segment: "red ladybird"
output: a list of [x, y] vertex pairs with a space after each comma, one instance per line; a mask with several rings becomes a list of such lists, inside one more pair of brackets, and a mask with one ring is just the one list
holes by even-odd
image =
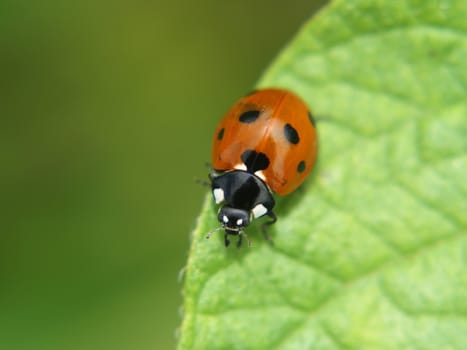
[[271, 88], [256, 91], [242, 98], [231, 108], [220, 122], [214, 134], [212, 152], [212, 171], [210, 175], [212, 191], [216, 204], [222, 204], [217, 216], [225, 232], [225, 246], [229, 245], [228, 235], [239, 235], [237, 246], [241, 245], [242, 237], [247, 235], [242, 231], [252, 220], [267, 215], [272, 219], [264, 224], [272, 224], [277, 220], [273, 210], [275, 203], [272, 193], [283, 195], [293, 192], [305, 179], [315, 164], [317, 153], [317, 134], [313, 117], [306, 105], [298, 96], [286, 90]]

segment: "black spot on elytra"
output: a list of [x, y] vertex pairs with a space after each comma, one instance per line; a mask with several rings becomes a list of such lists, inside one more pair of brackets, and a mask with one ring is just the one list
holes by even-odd
[[314, 117], [311, 112], [312, 111], [308, 111], [308, 113], [309, 119], [314, 127], [316, 127], [316, 121]]
[[223, 128], [218, 132], [217, 137], [218, 140], [222, 140], [222, 137], [223, 139], [225, 129]]
[[259, 153], [253, 150], [247, 150], [242, 153], [241, 158], [242, 162], [246, 165], [247, 169], [247, 171], [251, 173], [255, 173], [257, 171], [263, 170], [267, 168], [268, 167], [270, 162], [267, 156], [263, 153], [259, 152]]
[[290, 143], [294, 144], [298, 144], [300, 140], [298, 133], [295, 128], [290, 125], [291, 124], [286, 124], [284, 127], [284, 133], [286, 138]]
[[240, 115], [239, 120], [240, 122], [245, 123], [251, 123], [255, 122], [258, 118], [260, 114], [260, 111], [256, 110], [252, 110], [250, 111], [244, 112], [244, 113]]
[[300, 173], [301, 173], [305, 170], [306, 166], [306, 165], [305, 161], [301, 161], [298, 165], [297, 167], [297, 171]]

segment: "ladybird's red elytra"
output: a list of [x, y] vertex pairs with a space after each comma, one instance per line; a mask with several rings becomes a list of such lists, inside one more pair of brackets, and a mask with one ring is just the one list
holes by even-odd
[[212, 171], [210, 175], [212, 191], [216, 204], [222, 204], [217, 215], [225, 234], [225, 246], [230, 243], [228, 236], [235, 235], [239, 236], [237, 246], [241, 245], [242, 237], [247, 235], [243, 231], [254, 219], [268, 215], [272, 220], [265, 224], [275, 223], [276, 219], [273, 209], [275, 202], [272, 194], [286, 195], [294, 191], [306, 178], [314, 166], [317, 155], [317, 132], [312, 114], [302, 99], [290, 91], [274, 88], [269, 88], [256, 91], [242, 98], [230, 109], [217, 126], [214, 134], [211, 160], [212, 164]]

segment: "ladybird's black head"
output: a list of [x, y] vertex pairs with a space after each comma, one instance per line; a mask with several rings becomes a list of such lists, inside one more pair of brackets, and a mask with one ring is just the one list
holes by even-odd
[[248, 226], [250, 222], [250, 215], [248, 211], [241, 209], [234, 208], [226, 205], [221, 208], [218, 213], [218, 219], [222, 224], [223, 228], [227, 234], [235, 235], [239, 235], [244, 227]]

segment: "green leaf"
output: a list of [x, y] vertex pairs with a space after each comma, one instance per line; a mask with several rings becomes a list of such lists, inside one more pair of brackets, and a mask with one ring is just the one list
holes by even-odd
[[221, 233], [207, 241], [204, 235], [218, 226], [212, 199], [208, 196], [194, 232], [186, 273], [184, 292], [184, 315], [179, 343], [181, 349], [467, 349], [467, 13], [466, 0], [414, 0], [408, 1], [336, 0], [307, 23], [261, 79], [259, 86], [278, 86], [291, 89], [303, 97], [320, 118], [318, 126], [320, 141], [319, 162], [303, 189], [280, 200], [276, 210], [279, 220], [271, 230], [275, 246], [265, 243], [254, 224], [248, 230], [253, 248], [223, 248]]

